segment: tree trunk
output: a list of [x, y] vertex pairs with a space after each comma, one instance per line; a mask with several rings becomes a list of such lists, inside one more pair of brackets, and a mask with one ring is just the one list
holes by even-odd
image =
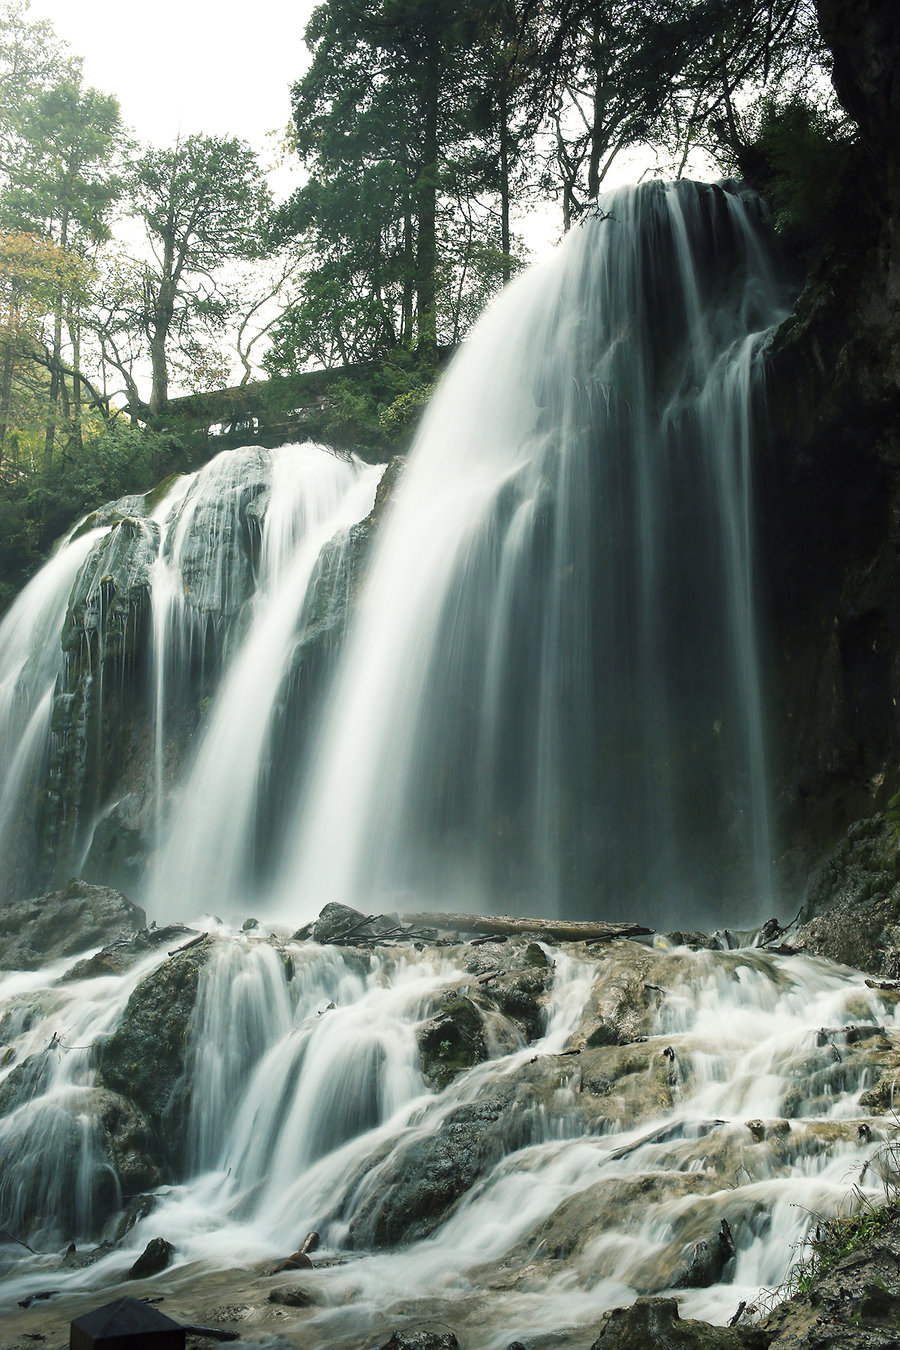
[[418, 215], [417, 267], [417, 348], [429, 358], [435, 360], [437, 349], [436, 320], [436, 278], [437, 256], [436, 226], [437, 208], [439, 61], [436, 43], [432, 41], [424, 61], [422, 76], [422, 134], [423, 148], [421, 165], [416, 187]]
[[501, 204], [501, 250], [503, 255], [502, 276], [504, 284], [508, 283], [511, 277], [510, 191], [509, 174], [509, 97], [506, 76], [501, 81], [500, 108], [500, 182]]
[[67, 318], [67, 324], [72, 351], [72, 367], [73, 371], [72, 384], [72, 399], [69, 441], [69, 446], [77, 451], [82, 447], [82, 393], [80, 377], [80, 324], [77, 317], [70, 308]]
[[413, 302], [415, 286], [414, 274], [413, 224], [411, 210], [408, 205], [404, 211], [403, 234], [403, 280], [401, 310], [401, 342], [410, 342], [413, 327]]
[[174, 277], [174, 241], [166, 239], [159, 288], [152, 304], [148, 304], [150, 337], [150, 352], [152, 380], [149, 407], [150, 416], [158, 416], [166, 410], [168, 402], [168, 371], [166, 350], [169, 330], [174, 316], [176, 285]]

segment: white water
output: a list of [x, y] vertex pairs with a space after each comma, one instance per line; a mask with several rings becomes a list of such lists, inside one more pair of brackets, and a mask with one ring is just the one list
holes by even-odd
[[[370, 511], [383, 468], [339, 459], [310, 444], [272, 452], [271, 502], [263, 521], [259, 571], [246, 634], [220, 688], [192, 768], [180, 790], [169, 834], [147, 891], [151, 911], [169, 918], [212, 908], [234, 913], [255, 890], [253, 872], [258, 863], [256, 842], [260, 787], [277, 752], [271, 741], [280, 701], [284, 703], [294, 647], [314, 594], [310, 586], [326, 545], [339, 552], [349, 547], [351, 527]], [[156, 623], [156, 668], [171, 660], [172, 644], [164, 625]], [[171, 567], [177, 567], [183, 529], [179, 524]], [[234, 471], [237, 484], [244, 482], [239, 464]], [[175, 593], [173, 587], [162, 587], [165, 596]], [[332, 565], [340, 568], [340, 558], [332, 556]], [[165, 696], [158, 694], [159, 707], [165, 706]]]
[[[247, 890], [258, 889], [255, 873], [261, 851], [257, 836], [271, 759], [290, 750], [273, 744], [288, 696], [294, 649], [323, 557], [337, 578], [352, 526], [369, 512], [383, 470], [306, 443], [269, 450], [247, 448], [222, 453], [198, 473], [175, 480], [148, 516], [142, 497], [117, 502], [111, 522], [66, 541], [14, 604], [0, 628], [0, 849], [11, 891], [34, 893], [90, 864], [92, 878], [122, 884], [91, 856], [97, 829], [123, 810], [152, 846], [173, 835], [148, 888], [159, 914], [243, 905]], [[54, 699], [77, 688], [80, 716], [63, 751], [76, 763], [64, 779], [68, 796], [58, 801], [49, 766]], [[147, 760], [142, 777], [123, 755], [121, 743], [129, 728], [108, 725], [123, 707], [134, 721], [129, 734]], [[185, 742], [196, 724], [198, 703], [218, 695], [198, 754], [185, 754]], [[41, 818], [37, 802], [50, 781], [51, 824]], [[195, 759], [197, 768], [176, 793], [175, 773]], [[63, 648], [66, 624], [73, 625], [68, 654]]]
[[[465, 964], [472, 949], [426, 953], [380, 951], [366, 958], [310, 944], [279, 947], [262, 936], [220, 936], [203, 977], [191, 1029], [193, 1098], [189, 1135], [191, 1180], [160, 1190], [157, 1206], [113, 1254], [85, 1272], [52, 1272], [52, 1288], [113, 1288], [149, 1239], [162, 1234], [177, 1247], [175, 1287], [181, 1271], [219, 1271], [282, 1258], [313, 1228], [323, 1235], [315, 1272], [298, 1278], [318, 1299], [302, 1332], [324, 1350], [337, 1350], [416, 1316], [438, 1318], [462, 1333], [474, 1327], [483, 1350], [503, 1350], [510, 1340], [570, 1327], [586, 1337], [604, 1309], [668, 1287], [698, 1241], [710, 1238], [727, 1217], [739, 1249], [721, 1284], [679, 1293], [683, 1313], [721, 1321], [780, 1281], [813, 1218], [847, 1205], [852, 1184], [878, 1198], [876, 1170], [861, 1171], [894, 1130], [859, 1107], [859, 1095], [877, 1073], [870, 1055], [843, 1046], [839, 1028], [870, 1021], [900, 1045], [897, 1005], [884, 1003], [855, 973], [802, 955], [788, 959], [749, 949], [728, 952], [646, 951], [624, 944], [600, 961], [577, 950], [549, 951], [555, 967], [545, 1035], [528, 1046], [492, 1012], [498, 1038], [493, 1058], [460, 1075], [441, 1093], [430, 1092], [421, 1076], [414, 1030], [450, 988], [480, 997]], [[54, 1197], [70, 1193], [72, 1145], [54, 1134], [76, 1116], [90, 1135], [90, 1072], [86, 1053], [67, 1049], [111, 1030], [150, 959], [129, 976], [58, 987], [48, 980], [34, 1022], [35, 980], [12, 976], [0, 986], [0, 1014], [19, 1063], [30, 1052], [49, 1064], [49, 1079], [33, 1101], [3, 1121], [3, 1140], [39, 1140], [47, 1186], [39, 1195], [47, 1217], [36, 1225], [38, 1248], [51, 1238]], [[444, 1131], [451, 1157], [474, 1146], [452, 1123], [474, 1110], [488, 1161], [430, 1237], [367, 1255], [383, 1200], [419, 1169], [422, 1143]], [[563, 1056], [592, 992], [636, 977], [659, 994], [647, 1041]], [[17, 1195], [9, 1176], [32, 1177], [30, 1157], [15, 1155], [0, 1184], [0, 1224], [16, 1229]], [[8, 1275], [6, 1297], [22, 1296], [49, 1283], [46, 1260]], [[89, 1232], [90, 1214], [57, 1201], [60, 1241]], [[45, 1049], [59, 1028], [65, 1028], [63, 1049]], [[103, 1161], [86, 1149], [91, 1181]], [[234, 1297], [265, 1301], [267, 1286]], [[768, 1122], [761, 1140], [747, 1126], [753, 1120]], [[866, 1119], [873, 1136], [863, 1141], [856, 1126]], [[423, 1175], [442, 1165], [438, 1151]]]

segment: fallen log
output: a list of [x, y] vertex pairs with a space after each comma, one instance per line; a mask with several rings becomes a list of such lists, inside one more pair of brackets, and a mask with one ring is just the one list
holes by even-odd
[[591, 921], [564, 921], [501, 915], [497, 916], [471, 915], [460, 913], [417, 913], [400, 916], [402, 923], [414, 927], [432, 927], [462, 934], [470, 933], [505, 937], [521, 935], [534, 936], [550, 941], [609, 941], [619, 938], [649, 935], [654, 931], [638, 924]]
[[180, 1328], [186, 1335], [211, 1339], [222, 1342], [233, 1342], [240, 1339], [240, 1332], [195, 1324], [185, 1324]]

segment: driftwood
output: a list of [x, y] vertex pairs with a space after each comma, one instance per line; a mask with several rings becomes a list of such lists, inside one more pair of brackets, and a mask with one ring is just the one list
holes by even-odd
[[609, 941], [619, 938], [648, 935], [654, 931], [638, 924], [584, 921], [562, 921], [512, 916], [488, 916], [457, 913], [417, 913], [402, 916], [402, 923], [415, 927], [431, 927], [458, 933], [503, 937], [522, 935], [533, 936], [550, 941]]
[[681, 1121], [649, 1132], [631, 1143], [613, 1151], [597, 1165], [601, 1166], [608, 1161], [617, 1161], [630, 1155], [646, 1145], [670, 1142], [684, 1137], [689, 1130], [696, 1130], [699, 1137], [725, 1124], [725, 1120], [709, 1120], [711, 1121], [689, 1122]]
[[182, 945], [169, 951], [167, 955], [171, 956], [191, 949], [199, 945], [205, 941], [210, 934], [204, 932]]

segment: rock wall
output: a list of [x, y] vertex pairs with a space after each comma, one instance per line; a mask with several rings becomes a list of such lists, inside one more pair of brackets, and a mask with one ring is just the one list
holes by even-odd
[[786, 852], [783, 877], [800, 893], [815, 861], [841, 836], [851, 821], [883, 808], [900, 785], [900, 317], [900, 166], [896, 136], [900, 91], [900, 21], [893, 3], [819, 0], [820, 27], [834, 54], [834, 83], [844, 107], [860, 126], [861, 144], [843, 182], [829, 248], [814, 267], [792, 315], [777, 335], [769, 358], [768, 446], [758, 470], [764, 584], [772, 614], [770, 676], [777, 811]]

